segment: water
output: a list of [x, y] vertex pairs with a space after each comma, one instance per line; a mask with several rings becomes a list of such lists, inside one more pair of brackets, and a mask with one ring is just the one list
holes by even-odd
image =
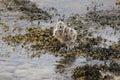
[[[70, 80], [70, 76], [71, 75], [66, 76], [69, 77], [69, 78], [63, 78], [65, 77], [61, 75], [56, 73], [55, 70], [56, 61], [60, 60], [62, 58], [58, 57], [53, 56], [55, 55], [51, 55], [48, 53], [44, 54], [39, 58], [32, 58], [34, 59], [28, 58], [27, 50], [24, 49], [19, 46], [15, 47], [15, 51], [14, 48], [13, 50], [14, 46], [11, 47], [4, 42], [2, 40], [2, 36], [5, 36], [9, 34], [15, 35], [16, 34], [22, 34], [26, 33], [24, 31], [25, 27], [30, 26], [30, 22], [26, 20], [20, 20], [18, 19], [19, 15], [22, 15], [22, 13], [18, 12], [12, 12], [6, 11], [8, 12], [1, 12], [0, 15], [3, 15], [1, 16], [0, 17], [0, 22], [4, 23], [7, 25], [9, 25], [9, 31], [5, 32], [4, 31], [2, 27], [2, 25], [0, 25], [0, 80], [65, 80]], [[78, 13], [83, 14], [87, 12], [87, 6], [91, 6], [92, 1], [97, 1], [95, 2], [102, 4], [103, 2], [103, 6], [99, 7], [99, 9], [105, 9], [107, 10], [113, 8], [111, 7], [116, 7], [115, 4], [115, 0], [31, 0], [29, 1], [35, 2], [38, 6], [39, 8], [50, 7], [54, 7], [58, 9], [58, 13], [63, 14], [64, 14], [67, 16], [68, 16], [73, 13]], [[104, 36], [102, 37], [108, 38], [113, 41], [117, 42], [119, 35], [115, 36], [113, 35], [109, 36], [105, 36], [110, 33], [109, 30], [110, 29], [112, 33], [113, 32], [111, 28], [107, 29], [105, 30], [107, 31], [102, 30], [93, 36], [100, 35]], [[76, 66], [80, 66], [85, 64], [86, 60], [86, 58], [82, 57], [83, 58], [79, 58], [73, 63], [71, 68]], [[17, 31], [13, 33], [13, 31], [12, 31], [14, 27], [12, 26], [15, 26], [23, 28], [23, 30], [19, 32], [17, 32]], [[91, 61], [93, 62], [89, 62], [89, 64], [97, 64], [98, 63], [103, 64], [103, 61], [95, 61]], [[1, 6], [0, 6], [1, 9], [3, 7]], [[46, 24], [42, 23], [45, 25], [48, 25]], [[69, 72], [68, 70], [67, 74]]]
[[54, 71], [54, 67], [55, 67], [54, 65], [56, 61], [57, 60], [59, 59], [55, 57], [52, 55], [46, 54], [44, 55], [43, 55], [39, 58], [30, 59], [26, 58], [19, 57], [15, 55], [10, 55], [13, 57], [6, 58], [0, 57], [0, 66], [1, 64], [0, 69], [1, 67], [0, 74], [0, 80], [28, 80], [26, 79], [33, 80], [55, 80], [53, 79], [57, 78], [57, 74]]
[[115, 2], [117, 0], [74, 0], [76, 1], [70, 0], [31, 0], [29, 1], [35, 2], [38, 6], [39, 7], [41, 8], [46, 7], [53, 7], [57, 8], [59, 13], [61, 14], [65, 14], [67, 16], [73, 13], [78, 13], [83, 14], [87, 12], [87, 7], [90, 6], [91, 6], [92, 2], [94, 2], [98, 4], [102, 4], [104, 5], [98, 8], [103, 10], [104, 9], [110, 10], [109, 9], [113, 8], [111, 7], [116, 7]]

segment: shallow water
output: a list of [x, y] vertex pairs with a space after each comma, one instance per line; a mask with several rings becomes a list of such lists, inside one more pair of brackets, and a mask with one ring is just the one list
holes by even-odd
[[[2, 12], [0, 18], [1, 19], [0, 22], [4, 23], [7, 25], [9, 25], [9, 31], [5, 32], [4, 31], [2, 28], [2, 25], [0, 25], [0, 80], [38, 80], [70, 80], [70, 76], [69, 71], [65, 73], [69, 73], [68, 74], [66, 79], [63, 75], [61, 75], [55, 72], [55, 65], [57, 64], [56, 60], [57, 61], [61, 59], [60, 57], [56, 57], [47, 53], [40, 56], [42, 57], [38, 58], [32, 58], [34, 59], [28, 58], [28, 53], [30, 53], [31, 52], [24, 49], [19, 46], [15, 47], [15, 51], [14, 48], [14, 46], [7, 45], [6, 43], [2, 41], [2, 36], [4, 36], [10, 34], [14, 35], [17, 34], [22, 34], [26, 33], [24, 31], [25, 27], [26, 27], [30, 26], [30, 22], [26, 20], [17, 20], [19, 14], [20, 15], [22, 14], [19, 12], [14, 12], [14, 15], [13, 12], [8, 12], [6, 13]], [[104, 5], [99, 8], [101, 9], [105, 9], [107, 10], [113, 8], [111, 7], [116, 7], [115, 4], [115, 0], [74, 0], [76, 1], [70, 0], [29, 0], [36, 3], [40, 8], [49, 7], [54, 7], [58, 9], [58, 13], [63, 14], [64, 14], [67, 16], [68, 16], [73, 13], [78, 13], [83, 14], [87, 12], [87, 6], [91, 6], [92, 1], [98, 1], [96, 2]], [[101, 29], [101, 31], [100, 31], [96, 34], [93, 36], [100, 35], [107, 38], [108, 39], [117, 42], [119, 36], [120, 36], [119, 32], [117, 36], [113, 35], [107, 36], [106, 35], [111, 33], [109, 31], [113, 32], [112, 29], [108, 28], [110, 29], [106, 29], [106, 31]], [[83, 65], [86, 63], [86, 58], [82, 57], [75, 60], [75, 61], [70, 68]], [[13, 27], [11, 26], [15, 26], [23, 28], [23, 30], [19, 32], [15, 31], [13, 34]], [[91, 64], [102, 64], [105, 62], [101, 61], [94, 61], [90, 62], [87, 63]], [[1, 6], [0, 6], [1, 9], [3, 7]], [[46, 24], [42, 23], [45, 25], [48, 25]]]
[[87, 7], [90, 6], [91, 6], [92, 2], [95, 2], [97, 4], [102, 4], [104, 5], [98, 8], [103, 10], [107, 9], [108, 10], [112, 8], [112, 7], [116, 7], [115, 1], [117, 0], [74, 0], [76, 1], [70, 0], [31, 0], [29, 1], [35, 2], [38, 6], [38, 7], [42, 8], [40, 7], [44, 8], [42, 7], [53, 7], [57, 8], [59, 13], [62, 14], [66, 14], [66, 16], [67, 16], [73, 13], [78, 13], [83, 14], [87, 12]]
[[57, 58], [52, 55], [44, 54], [46, 55], [43, 55], [39, 58], [30, 59], [26, 58], [19, 57], [14, 55], [10, 55], [13, 57], [5, 58], [1, 57], [0, 60], [0, 66], [1, 64], [0, 69], [1, 67], [0, 74], [0, 80], [28, 80], [26, 79], [33, 80], [55, 80], [53, 79], [57, 78], [57, 74], [54, 71], [54, 67], [55, 67], [54, 65], [57, 59]]

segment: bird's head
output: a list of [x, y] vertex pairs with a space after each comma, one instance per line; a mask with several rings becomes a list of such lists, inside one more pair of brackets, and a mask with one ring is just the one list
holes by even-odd
[[64, 22], [60, 21], [56, 24], [55, 28], [56, 27], [58, 29], [62, 30], [63, 29], [67, 26], [66, 25]]

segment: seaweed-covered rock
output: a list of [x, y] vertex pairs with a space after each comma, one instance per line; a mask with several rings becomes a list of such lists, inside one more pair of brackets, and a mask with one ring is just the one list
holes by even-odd
[[75, 80], [101, 80], [101, 76], [102, 78], [100, 71], [99, 73], [99, 68], [95, 67], [97, 66], [92, 66], [87, 65], [80, 67], [76, 67], [73, 71], [72, 79], [73, 78]]
[[116, 63], [117, 62], [114, 62], [110, 63], [110, 68], [109, 66], [108, 70], [118, 76], [120, 76], [120, 64]]
[[51, 19], [52, 17], [52, 15], [46, 11], [42, 9], [37, 7], [37, 5], [29, 0], [3, 0], [3, 2], [7, 7], [8, 10], [15, 10], [16, 11], [17, 10], [22, 12], [26, 15], [21, 16], [20, 19], [25, 19], [23, 18], [30, 20], [32, 22], [34, 20], [42, 20], [47, 21]]

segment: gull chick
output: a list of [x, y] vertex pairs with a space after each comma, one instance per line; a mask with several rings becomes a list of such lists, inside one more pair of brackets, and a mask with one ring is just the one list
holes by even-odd
[[68, 51], [73, 48], [74, 48], [77, 37], [77, 31], [75, 29], [68, 27], [67, 26], [64, 22], [60, 21], [56, 24], [56, 25], [53, 31], [53, 36], [59, 40], [59, 41], [67, 46], [67, 51]]

